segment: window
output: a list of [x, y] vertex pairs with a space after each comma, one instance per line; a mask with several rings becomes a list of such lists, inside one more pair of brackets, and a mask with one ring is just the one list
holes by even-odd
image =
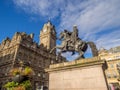
[[112, 64], [110, 64], [110, 68], [114, 68], [114, 65]]
[[45, 78], [45, 74], [43, 72], [43, 78]]
[[12, 58], [10, 59], [14, 58], [14, 54], [11, 54], [10, 58]]
[[116, 67], [120, 67], [120, 62], [116, 64]]
[[108, 73], [106, 74], [107, 78], [111, 78], [111, 77], [110, 73]]
[[41, 73], [38, 73], [38, 77], [42, 76], [41, 75]]
[[120, 57], [120, 56], [115, 56], [116, 59], [119, 59]]
[[116, 78], [117, 78], [117, 73], [115, 72], [113, 72], [113, 77]]

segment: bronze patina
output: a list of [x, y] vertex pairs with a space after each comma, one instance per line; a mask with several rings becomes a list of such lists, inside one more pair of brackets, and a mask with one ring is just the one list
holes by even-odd
[[72, 52], [72, 55], [76, 54], [74, 53], [77, 52], [79, 53], [79, 56], [80, 57], [76, 58], [76, 60], [82, 58], [84, 58], [84, 54], [88, 47], [88, 45], [89, 45], [92, 51], [93, 56], [98, 56], [98, 51], [95, 44], [93, 43], [95, 42], [88, 42], [84, 41], [80, 38], [78, 36], [78, 31], [77, 26], [74, 26], [73, 28], [73, 32], [71, 32], [67, 30], [65, 30], [62, 32], [60, 34], [59, 40], [63, 41], [62, 42], [61, 45], [59, 45], [53, 48], [50, 52], [50, 53], [54, 52], [52, 51], [56, 49], [56, 48], [61, 50], [59, 53], [67, 52], [68, 51]]

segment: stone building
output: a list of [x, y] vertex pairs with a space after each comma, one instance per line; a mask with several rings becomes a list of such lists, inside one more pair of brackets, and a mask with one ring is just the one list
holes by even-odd
[[103, 48], [101, 48], [99, 52], [99, 57], [100, 55], [101, 59], [105, 59], [108, 67], [106, 71], [105, 71], [107, 79], [108, 82], [111, 87], [116, 88], [120, 85], [119, 77], [120, 75], [120, 46], [114, 48], [112, 48], [108, 50], [107, 50]]
[[[40, 32], [40, 41], [38, 45], [33, 39], [34, 38], [34, 34], [27, 35], [26, 33], [22, 32], [16, 32], [12, 39], [8, 38], [8, 37], [4, 40], [1, 42], [0, 47], [0, 87], [10, 78], [8, 73], [10, 69], [14, 68], [12, 67], [17, 67], [19, 66], [19, 62], [21, 61], [25, 62], [29, 62], [30, 65], [33, 69], [35, 73], [34, 78], [33, 76], [32, 82], [34, 90], [36, 89], [34, 88], [38, 88], [42, 86], [48, 86], [48, 75], [49, 74], [45, 73], [44, 69], [48, 67], [52, 63], [58, 63], [58, 61], [56, 59], [56, 55], [55, 51], [52, 53], [51, 54], [49, 53], [52, 48], [55, 47], [56, 43], [56, 33], [54, 25], [53, 26], [49, 20], [43, 27], [41, 31]], [[62, 62], [66, 61], [66, 59], [62, 57], [60, 62]]]

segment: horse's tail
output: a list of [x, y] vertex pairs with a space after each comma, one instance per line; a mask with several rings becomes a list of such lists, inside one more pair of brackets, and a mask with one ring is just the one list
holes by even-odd
[[94, 56], [98, 56], [98, 51], [96, 46], [94, 42], [87, 42], [91, 49], [93, 57]]

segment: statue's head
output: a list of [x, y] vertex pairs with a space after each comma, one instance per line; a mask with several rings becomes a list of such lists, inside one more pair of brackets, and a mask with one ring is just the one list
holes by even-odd
[[64, 31], [65, 33], [68, 32], [66, 29]]

